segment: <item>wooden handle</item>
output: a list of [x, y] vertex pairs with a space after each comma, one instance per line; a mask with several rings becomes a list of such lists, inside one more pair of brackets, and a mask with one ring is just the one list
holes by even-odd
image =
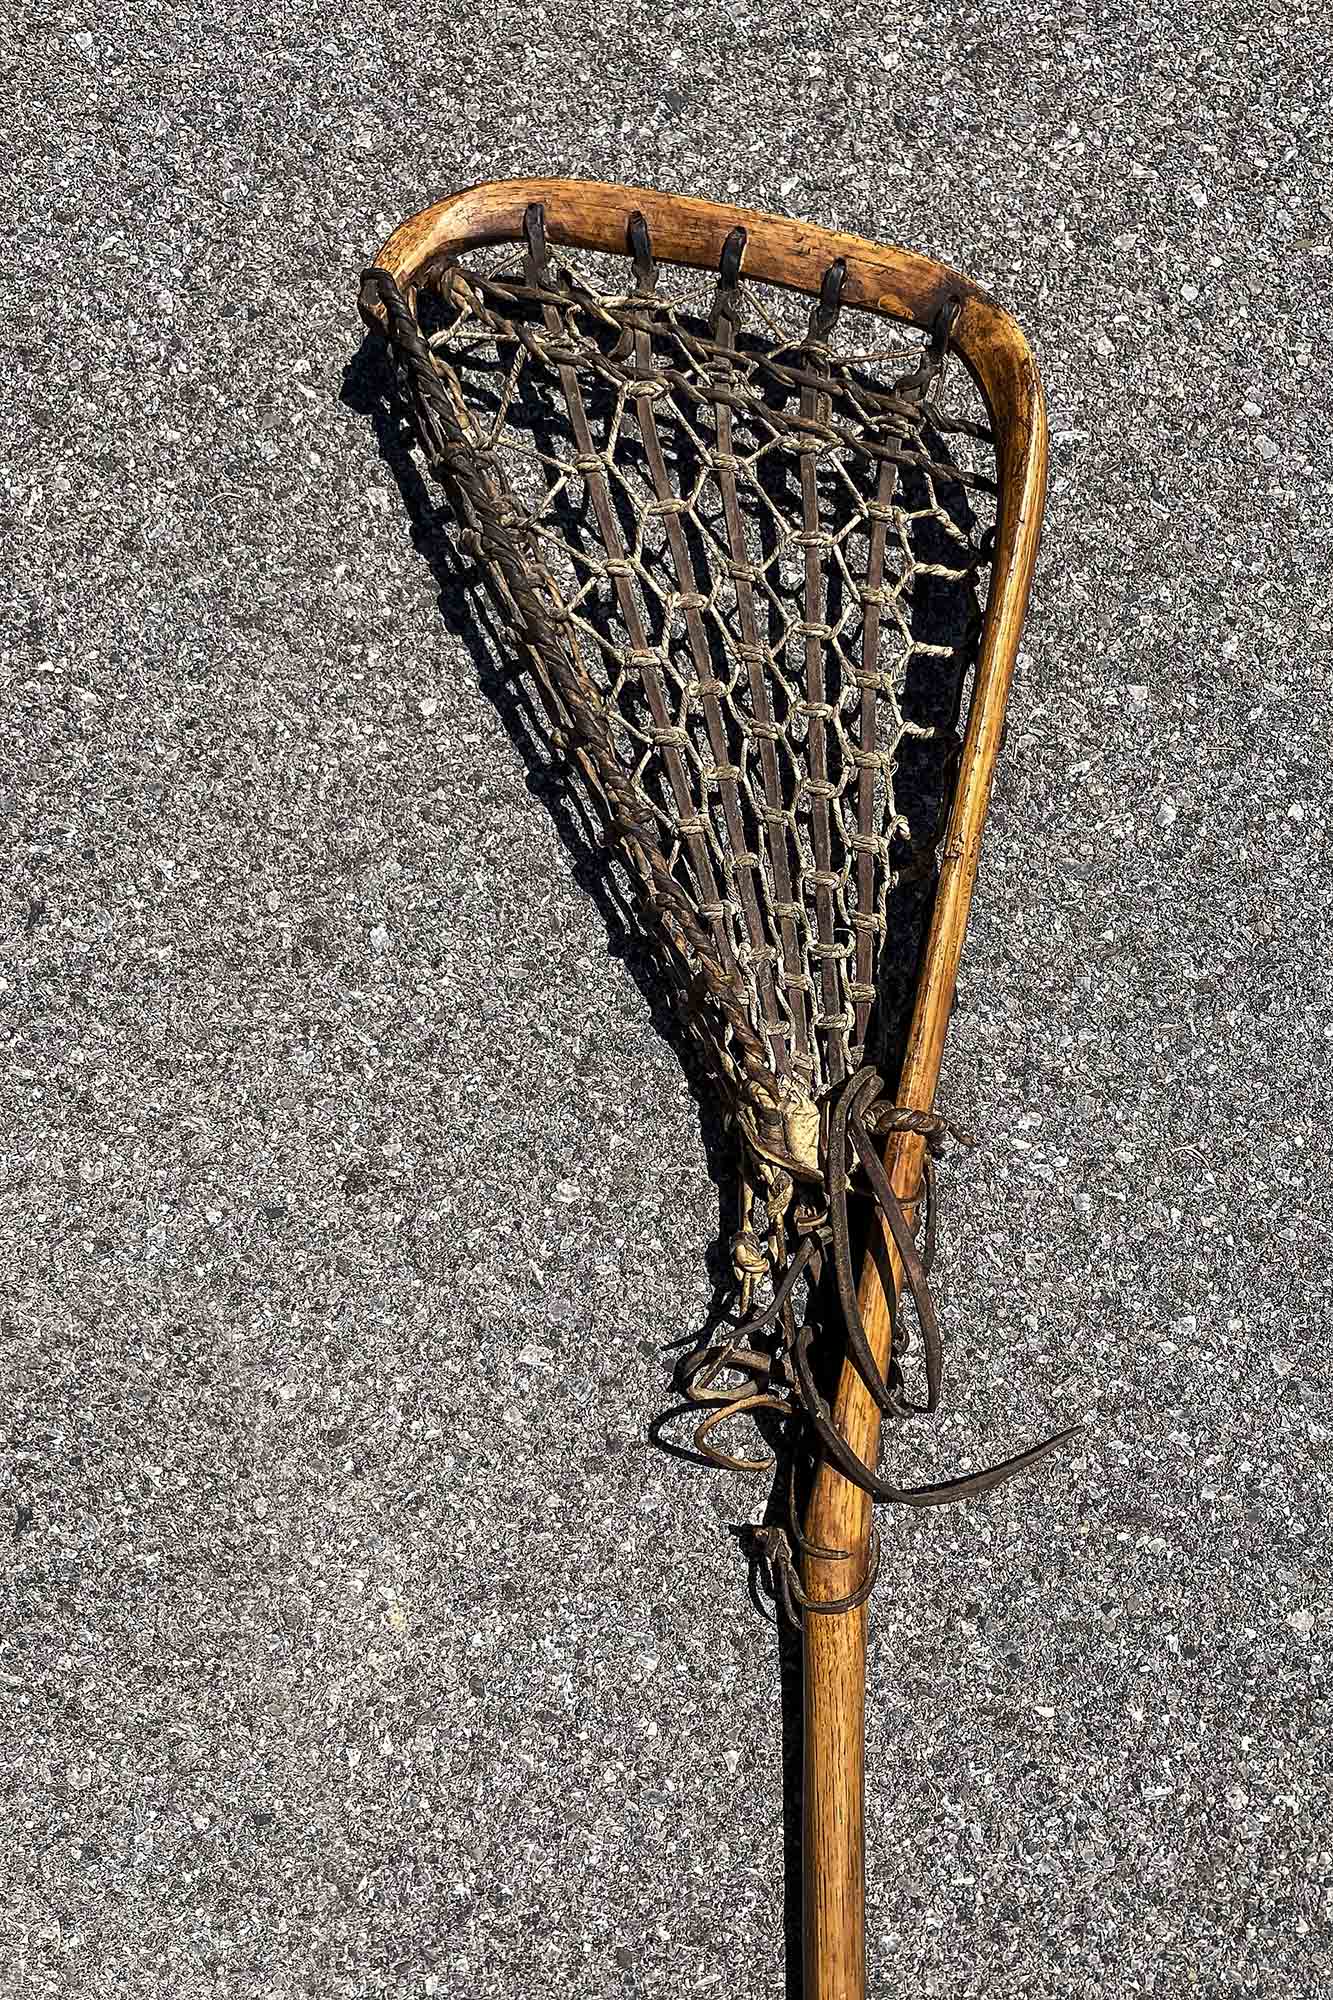
[[[807, 1613], [804, 1626], [804, 1767], [803, 1790], [804, 2000], [863, 2000], [866, 1992], [864, 1784], [864, 1743], [867, 1605], [832, 1614]], [[807, 1538], [821, 1548], [848, 1551], [846, 1558], [806, 1557], [803, 1580], [808, 1598], [824, 1602], [851, 1595], [866, 1577], [872, 1513], [869, 1497], [825, 1462], [819, 1470], [804, 1525]], [[898, 1291], [902, 1270], [890, 1237], [880, 1236], [867, 1260], [858, 1294], [867, 1337], [883, 1368], [890, 1349], [890, 1315], [885, 1290]], [[844, 1368], [834, 1411], [835, 1421], [858, 1455], [875, 1462], [880, 1415], [858, 1372]], [[905, 1134], [893, 1142], [886, 1160], [896, 1194], [904, 1201], [917, 1189], [922, 1141]]]
[[[974, 372], [984, 388], [995, 425], [1000, 494], [995, 558], [983, 637], [954, 801], [942, 851], [940, 875], [897, 1102], [925, 1110], [933, 1105], [1012, 674], [1037, 551], [1046, 481], [1046, 420], [1037, 369], [1021, 335], [1005, 315], [1006, 325], [991, 323], [973, 353]], [[804, 2000], [866, 2000], [864, 1777], [866, 1607], [806, 1618], [804, 1652]], [[819, 1468], [805, 1522], [806, 1538], [819, 1547], [848, 1552], [841, 1558], [806, 1557], [803, 1582], [809, 1597], [827, 1602], [852, 1593], [864, 1578], [869, 1554], [871, 1501], [826, 1462]], [[890, 1299], [897, 1296], [903, 1275], [896, 1251], [882, 1222], [863, 1269], [858, 1298], [868, 1338], [880, 1371], [887, 1374], [891, 1336]], [[863, 1461], [877, 1462], [880, 1414], [853, 1365], [846, 1363], [833, 1412], [839, 1430]], [[919, 1193], [923, 1140], [899, 1134], [890, 1143], [884, 1159], [895, 1191], [906, 1206]]]
[[804, 2000], [864, 2000], [866, 1988], [864, 1782], [864, 1736], [867, 1610], [865, 1605], [829, 1617], [806, 1613], [804, 1651], [804, 1756], [802, 1822]]

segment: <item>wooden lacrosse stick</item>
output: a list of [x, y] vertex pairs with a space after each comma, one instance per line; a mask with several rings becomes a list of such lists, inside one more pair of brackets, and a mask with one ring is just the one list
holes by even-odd
[[[451, 484], [476, 549], [496, 573], [513, 622], [557, 699], [574, 716], [596, 706], [588, 679], [551, 617], [552, 576], [532, 562], [532, 546], [492, 473], [492, 455], [472, 441], [416, 316], [416, 294], [466, 253], [487, 245], [529, 242], [527, 302], [538, 315], [526, 351], [546, 351], [564, 384], [593, 489], [601, 476], [590, 448], [556, 278], [546, 276], [549, 245], [634, 257], [642, 301], [649, 300], [657, 262], [718, 271], [733, 285], [743, 249], [745, 279], [813, 295], [831, 317], [847, 305], [912, 325], [959, 354], [988, 407], [995, 453], [998, 503], [982, 635], [907, 1050], [895, 1097], [897, 1115], [931, 1114], [1015, 658], [1036, 554], [1046, 479], [1046, 423], [1038, 374], [1026, 340], [1010, 316], [967, 279], [923, 256], [791, 220], [648, 190], [560, 180], [516, 180], [463, 190], [401, 225], [383, 246], [359, 294], [362, 318], [394, 344], [419, 436]], [[806, 2000], [863, 2000], [866, 1993], [864, 1791], [866, 1616], [863, 1593], [871, 1556], [871, 1494], [826, 1457], [818, 1469], [805, 1523], [802, 1581], [807, 1606], [851, 1604], [851, 1608], [804, 1615], [805, 1710], [804, 1864]], [[719, 1007], [747, 1089], [771, 1078], [707, 933], [645, 850], [651, 843], [624, 782], [609, 766], [609, 737], [594, 714], [579, 740], [584, 769], [610, 798], [610, 815], [673, 949], [704, 969], [696, 982]], [[905, 1271], [891, 1231], [881, 1223], [865, 1263], [858, 1294], [861, 1323], [879, 1376], [888, 1378], [893, 1312]], [[860, 1367], [845, 1363], [831, 1418], [843, 1444], [868, 1469], [876, 1464], [881, 1411]], [[909, 1218], [921, 1193], [926, 1140], [900, 1128], [883, 1156], [897, 1202]], [[623, 353], [648, 366], [651, 337], [631, 310], [620, 321]], [[627, 624], [636, 615], [623, 592], [627, 563], [618, 547], [610, 567]], [[702, 600], [683, 574], [689, 559], [682, 542], [673, 548], [690, 617]], [[800, 1151], [792, 1127], [766, 1145], [790, 1166]], [[649, 417], [641, 422], [655, 474], [664, 477]], [[604, 379], [626, 363], [596, 354], [591, 363]], [[603, 495], [599, 515], [604, 536], [615, 530]], [[832, 388], [809, 370], [788, 380]], [[705, 399], [710, 392], [701, 373], [691, 384]], [[759, 1394], [747, 1406], [773, 1406]]]

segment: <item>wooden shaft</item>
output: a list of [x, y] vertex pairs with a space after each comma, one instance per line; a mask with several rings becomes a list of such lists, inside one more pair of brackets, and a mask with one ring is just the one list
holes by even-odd
[[[1016, 330], [997, 349], [985, 342], [976, 368], [995, 421], [1001, 504], [986, 623], [913, 1021], [897, 1095], [903, 1106], [926, 1110], [934, 1101], [1007, 699], [1036, 554], [1046, 478], [1046, 428], [1040, 384], [1026, 344]], [[804, 2000], [866, 2000], [864, 1781], [866, 1608], [806, 1618], [804, 1657]], [[809, 1542], [847, 1555], [806, 1559], [804, 1583], [811, 1598], [827, 1601], [849, 1594], [863, 1578], [869, 1554], [871, 1499], [826, 1462], [819, 1468], [804, 1527]], [[891, 1340], [890, 1301], [901, 1286], [901, 1264], [883, 1225], [868, 1254], [858, 1294], [868, 1340], [881, 1371], [887, 1373]], [[843, 1365], [834, 1420], [854, 1451], [872, 1465], [877, 1459], [881, 1416], [852, 1363]], [[914, 1134], [893, 1138], [884, 1157], [895, 1191], [906, 1206], [919, 1193], [923, 1142]]]
[[[867, 1605], [828, 1615], [806, 1614], [804, 1633], [803, 1905], [804, 2000], [866, 2000], [864, 1770]], [[818, 1601], [847, 1596], [863, 1580], [869, 1553], [871, 1502], [865, 1493], [826, 1464], [820, 1467], [804, 1527], [807, 1537], [819, 1547], [848, 1551], [847, 1558], [806, 1558], [804, 1580], [807, 1595]], [[858, 1295], [868, 1340], [881, 1366], [886, 1366], [891, 1338], [886, 1285], [896, 1290], [902, 1271], [891, 1239], [879, 1237], [867, 1259]], [[880, 1415], [856, 1370], [844, 1368], [835, 1407], [835, 1422], [860, 1455], [875, 1463]], [[905, 1199], [915, 1191], [920, 1170], [920, 1141], [897, 1141], [887, 1158], [896, 1194]]]
[[864, 1604], [853, 1611], [822, 1617], [807, 1614], [804, 1646], [804, 1766], [802, 1792], [802, 1836], [804, 2000], [861, 2000], [865, 1992], [865, 1914], [864, 1743], [867, 1610]]

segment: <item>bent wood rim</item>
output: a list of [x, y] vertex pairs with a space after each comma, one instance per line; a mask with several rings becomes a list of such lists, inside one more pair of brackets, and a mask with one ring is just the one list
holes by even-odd
[[[742, 275], [814, 295], [830, 262], [846, 260], [842, 302], [930, 332], [942, 307], [955, 300], [960, 308], [950, 337], [986, 401], [994, 432], [999, 502], [990, 586], [956, 790], [942, 848], [940, 878], [897, 1095], [910, 1108], [927, 1109], [933, 1103], [1007, 700], [1036, 555], [1046, 484], [1047, 430], [1041, 384], [1028, 342], [1012, 316], [963, 275], [921, 254], [772, 214], [628, 185], [563, 179], [523, 178], [481, 183], [451, 194], [398, 226], [375, 259], [409, 295], [439, 258], [521, 239], [527, 206], [542, 203], [547, 240], [556, 245], [628, 255], [627, 224], [635, 211], [645, 216], [656, 258], [700, 269], [716, 268], [726, 236], [739, 225], [747, 231]], [[918, 1184], [923, 1141], [909, 1134], [890, 1144], [886, 1158], [900, 1195], [910, 1196]], [[888, 1245], [868, 1263], [862, 1307], [874, 1319], [883, 1313], [883, 1286], [900, 1282]], [[860, 1379], [852, 1370], [844, 1415], [855, 1416], [861, 1444], [871, 1446], [879, 1425], [865, 1417], [874, 1404], [853, 1392]], [[367, 290], [358, 301], [364, 322], [382, 332], [383, 309]]]
[[[628, 255], [628, 219], [643, 214], [657, 259], [701, 269], [716, 269], [726, 237], [739, 225], [747, 232], [741, 272], [752, 279], [815, 295], [831, 261], [845, 259], [842, 302], [930, 332], [944, 305], [957, 300], [958, 314], [949, 338], [982, 392], [994, 431], [999, 499], [990, 587], [955, 793], [941, 851], [940, 873], [897, 1096], [910, 1109], [933, 1106], [1016, 653], [1036, 558], [1046, 487], [1047, 427], [1041, 382], [1028, 342], [1013, 317], [967, 277], [924, 255], [786, 217], [630, 185], [552, 178], [519, 178], [482, 183], [457, 191], [405, 221], [386, 239], [375, 261], [410, 295], [440, 258], [522, 239], [524, 214], [531, 203], [542, 204], [547, 238], [554, 245]], [[858, 1577], [868, 1548], [870, 1505], [867, 1496], [825, 1465], [812, 1498], [812, 1541], [848, 1551]], [[876, 1359], [887, 1366], [890, 1297], [902, 1281], [896, 1255], [883, 1227], [862, 1274], [861, 1306]], [[880, 1416], [854, 1367], [844, 1369], [835, 1412], [854, 1451], [874, 1463]], [[923, 1141], [903, 1134], [889, 1143], [885, 1161], [900, 1197], [908, 1201], [919, 1187]], [[807, 1586], [816, 1596], [837, 1597], [847, 1590], [848, 1564], [815, 1559]], [[383, 308], [368, 290], [358, 300], [366, 325], [383, 331]]]

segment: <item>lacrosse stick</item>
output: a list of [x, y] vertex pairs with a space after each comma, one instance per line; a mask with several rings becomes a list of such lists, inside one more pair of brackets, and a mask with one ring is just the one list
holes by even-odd
[[[737, 1321], [681, 1369], [703, 1455], [745, 1471], [773, 1463], [737, 1452], [734, 1426], [748, 1416], [805, 1438], [818, 1464], [803, 1527], [761, 1531], [776, 1596], [805, 1630], [804, 1937], [807, 2000], [858, 2000], [865, 1992], [863, 1790], [866, 1603], [878, 1558], [873, 1501], [928, 1505], [980, 1493], [1052, 1451], [1068, 1432], [982, 1471], [927, 1487], [900, 1485], [877, 1471], [881, 1421], [938, 1405], [943, 1350], [927, 1280], [934, 1238], [933, 1161], [952, 1129], [933, 1104], [1005, 706], [1036, 550], [1045, 484], [1045, 425], [1038, 373], [1012, 319], [968, 281], [923, 257], [771, 216], [625, 187], [550, 180], [493, 183], [456, 194], [398, 228], [361, 281], [361, 316], [388, 340], [411, 429], [539, 689], [550, 739], [596, 808], [686, 1027], [708, 1058], [738, 1138]], [[901, 891], [923, 875], [935, 883], [902, 1060], [889, 1087], [883, 971]], [[817, 1299], [835, 1292], [846, 1351], [832, 1398]], [[924, 1399], [908, 1398], [900, 1301], [911, 1298], [924, 1366]], [[911, 776], [924, 745], [937, 753], [938, 794]], [[945, 395], [949, 377], [980, 401], [971, 417]], [[917, 331], [884, 354], [885, 318]], [[803, 292], [815, 300], [787, 327], [780, 315]], [[556, 262], [555, 245], [584, 253], [578, 272]], [[516, 245], [498, 264], [476, 252]]]

